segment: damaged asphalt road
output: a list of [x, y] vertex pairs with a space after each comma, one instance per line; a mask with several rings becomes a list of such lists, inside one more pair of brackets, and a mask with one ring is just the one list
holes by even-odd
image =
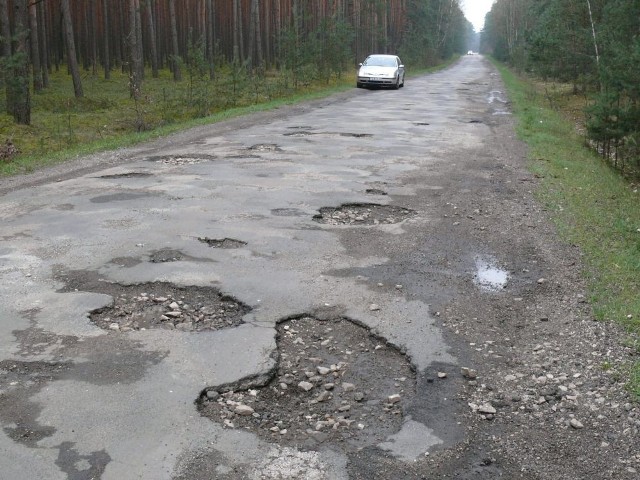
[[593, 323], [581, 272], [579, 251], [559, 241], [544, 209], [533, 199], [536, 179], [526, 169], [526, 151], [516, 137], [498, 73], [481, 56], [471, 56], [440, 72], [408, 81], [401, 91], [354, 90], [331, 98], [191, 130], [134, 148], [100, 154], [25, 177], [0, 181], [0, 424], [0, 472], [10, 479], [440, 479], [530, 479], [637, 478], [640, 414], [615, 372], [602, 368], [603, 363], [622, 364], [631, 356], [615, 326]]

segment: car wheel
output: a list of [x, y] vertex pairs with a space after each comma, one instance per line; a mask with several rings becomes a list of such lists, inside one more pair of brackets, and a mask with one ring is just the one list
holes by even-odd
[[400, 85], [401, 88], [404, 87], [405, 81], [404, 77], [403, 75], [402, 82]]
[[363, 88], [363, 84], [358, 82], [357, 81], [357, 85], [356, 83], [357, 88]]
[[396, 82], [393, 88], [397, 90], [398, 89], [400, 88], [400, 80], [399, 76], [396, 80]]

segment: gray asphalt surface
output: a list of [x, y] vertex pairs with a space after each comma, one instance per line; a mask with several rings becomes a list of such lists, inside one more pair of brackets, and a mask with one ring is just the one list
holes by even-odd
[[[446, 342], [430, 300], [449, 296], [446, 284], [426, 292], [420, 280], [406, 276], [400, 289], [398, 276], [376, 272], [397, 251], [411, 251], [414, 239], [435, 227], [438, 219], [418, 199], [443, 188], [438, 182], [428, 183], [429, 174], [469, 156], [486, 142], [491, 128], [480, 120], [488, 116], [499, 122], [506, 107], [492, 86], [497, 76], [487, 61], [474, 55], [439, 73], [407, 79], [406, 87], [397, 91], [356, 90], [322, 102], [194, 130], [131, 149], [100, 155], [27, 178], [2, 181], [0, 251], [0, 422], [0, 477], [10, 479], [77, 479], [260, 478], [348, 478], [348, 455], [336, 450], [302, 451], [266, 442], [247, 431], [226, 428], [199, 415], [194, 402], [205, 388], [266, 375], [275, 368], [275, 324], [284, 318], [331, 309], [367, 327], [406, 353], [419, 375], [438, 365], [459, 366], [459, 353]], [[190, 332], [156, 329], [123, 332], [105, 331], [91, 322], [89, 312], [112, 304], [109, 294], [66, 288], [65, 278], [81, 278], [80, 272], [91, 272], [105, 283], [132, 284], [163, 281], [180, 286], [212, 286], [251, 307], [241, 326], [217, 331]], [[406, 462], [436, 446], [444, 448], [462, 435], [444, 404], [437, 425], [408, 416], [402, 431], [379, 446]], [[412, 207], [417, 213], [399, 223], [362, 226], [321, 224], [312, 219], [321, 208], [363, 203]], [[197, 239], [237, 239], [247, 244], [235, 249], [215, 249]], [[166, 248], [181, 253], [181, 260], [153, 263], [150, 256]], [[414, 178], [428, 179], [416, 185]]]

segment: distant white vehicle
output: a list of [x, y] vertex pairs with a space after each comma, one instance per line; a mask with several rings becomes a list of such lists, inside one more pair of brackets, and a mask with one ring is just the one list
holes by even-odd
[[474, 52], [471, 50], [470, 49], [467, 53], [467, 55], [474, 55]]
[[359, 66], [357, 77], [357, 88], [370, 87], [390, 87], [396, 89], [404, 86], [405, 69], [399, 57], [394, 55], [380, 54], [368, 56]]

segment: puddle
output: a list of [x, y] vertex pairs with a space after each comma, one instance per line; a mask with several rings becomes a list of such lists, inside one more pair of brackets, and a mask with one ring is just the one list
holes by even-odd
[[476, 257], [475, 261], [477, 270], [474, 281], [478, 287], [484, 290], [498, 292], [506, 287], [509, 277], [508, 272], [497, 266], [495, 260], [489, 257]]
[[234, 249], [241, 248], [247, 245], [247, 242], [235, 239], [230, 238], [214, 239], [206, 237], [197, 237], [200, 242], [208, 244], [211, 248]]
[[410, 209], [388, 205], [370, 204], [344, 204], [339, 207], [324, 207], [320, 209], [320, 213], [314, 216], [313, 220], [317, 222], [332, 225], [366, 225], [393, 224], [401, 222], [407, 218], [416, 214], [416, 212]]
[[414, 400], [416, 393], [416, 376], [407, 358], [383, 340], [372, 335], [369, 330], [345, 318], [337, 318], [322, 320], [306, 315], [278, 323], [277, 330], [278, 366], [267, 383], [248, 385], [246, 381], [238, 385], [228, 385], [205, 389], [197, 402], [200, 413], [227, 428], [248, 430], [269, 441], [305, 449], [313, 449], [330, 444], [342, 450], [352, 451], [372, 445], [401, 430], [404, 420], [404, 411]]

